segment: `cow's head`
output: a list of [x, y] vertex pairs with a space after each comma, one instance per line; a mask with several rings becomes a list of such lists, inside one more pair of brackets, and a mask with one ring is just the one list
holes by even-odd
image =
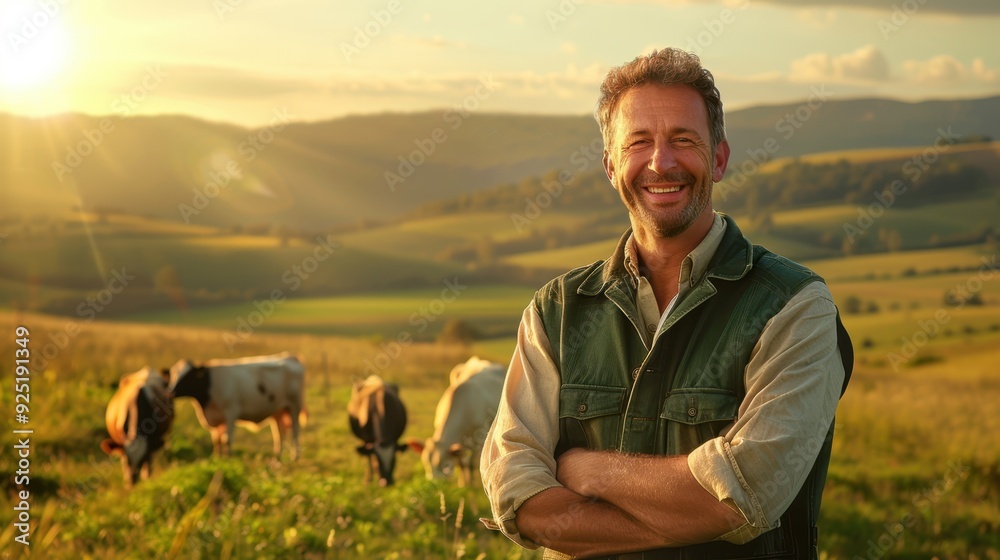
[[462, 461], [472, 450], [460, 443], [446, 445], [429, 437], [425, 442], [421, 443], [415, 439], [408, 442], [409, 447], [421, 454], [421, 458], [425, 471], [425, 476], [429, 480], [436, 478], [447, 478], [453, 473], [456, 463]]
[[394, 473], [396, 453], [404, 451], [409, 447], [405, 444], [397, 443], [377, 446], [370, 444], [366, 444], [357, 446], [356, 450], [360, 455], [368, 457], [374, 456], [379, 469], [379, 486], [384, 487], [394, 484]]
[[209, 399], [209, 393], [211, 385], [211, 378], [209, 369], [203, 366], [191, 364], [188, 360], [180, 360], [171, 367], [169, 371], [170, 382], [169, 394], [174, 397], [193, 397], [200, 403], [207, 403]]

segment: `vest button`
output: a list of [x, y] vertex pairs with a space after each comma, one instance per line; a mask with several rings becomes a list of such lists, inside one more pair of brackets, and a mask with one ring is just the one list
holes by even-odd
[[586, 411], [587, 410], [587, 406], [585, 403], [581, 403], [578, 407], [578, 412], [582, 413]]
[[631, 375], [633, 381], [636, 380], [639, 374], [639, 372], [640, 368], [636, 368], [632, 370]]
[[697, 409], [693, 407], [692, 407], [688, 409], [687, 413], [689, 417], [695, 417], [697, 414]]

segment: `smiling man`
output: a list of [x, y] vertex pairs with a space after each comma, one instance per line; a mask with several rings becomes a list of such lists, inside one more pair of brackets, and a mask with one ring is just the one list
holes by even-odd
[[712, 210], [712, 185], [723, 178], [731, 151], [725, 138], [722, 103], [712, 76], [693, 54], [666, 48], [611, 70], [603, 82], [596, 114], [605, 141], [604, 168], [629, 212], [631, 227], [608, 260], [568, 272], [542, 288], [524, 312], [498, 412], [483, 451], [481, 470], [494, 517], [484, 521], [524, 547], [547, 547], [546, 557], [678, 558], [818, 558], [816, 520], [830, 456], [835, 410], [852, 368], [853, 350], [826, 285], [814, 272], [747, 241], [731, 218]]

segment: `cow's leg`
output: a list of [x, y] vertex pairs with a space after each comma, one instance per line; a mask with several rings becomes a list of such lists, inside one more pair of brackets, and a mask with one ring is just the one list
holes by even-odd
[[366, 485], [371, 483], [378, 468], [377, 465], [377, 459], [373, 451], [373, 453], [367, 456], [368, 462], [368, 469], [366, 474], [365, 483]]
[[221, 432], [224, 426], [218, 426], [209, 428], [213, 446], [213, 453], [216, 455], [222, 455], [221, 443], [221, 439], [222, 435]]
[[300, 411], [298, 407], [293, 407], [295, 410], [289, 410], [288, 414], [289, 414], [291, 422], [292, 439], [291, 460], [295, 462], [298, 458], [300, 453], [299, 439], [300, 427], [300, 418], [299, 420]]
[[141, 468], [141, 480], [148, 480], [152, 473], [152, 462], [151, 457], [147, 457], [143, 462]]
[[225, 456], [229, 456], [232, 451], [232, 441], [235, 431], [236, 418], [227, 418], [226, 429], [222, 439], [223, 443], [223, 451]]
[[271, 418], [271, 428], [273, 443], [273, 448], [276, 458], [280, 460], [280, 456], [282, 448], [284, 428], [283, 426], [284, 420], [281, 413], [279, 412]]
[[132, 486], [132, 470], [129, 465], [128, 460], [123, 450], [120, 456], [121, 463], [122, 467], [123, 477], [124, 486], [129, 490]]

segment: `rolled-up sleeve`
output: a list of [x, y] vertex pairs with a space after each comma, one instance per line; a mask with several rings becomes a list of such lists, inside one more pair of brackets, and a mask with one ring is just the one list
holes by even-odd
[[517, 531], [515, 520], [517, 510], [525, 500], [548, 488], [560, 486], [555, 477], [556, 465], [554, 450], [558, 440], [558, 404], [560, 381], [558, 371], [551, 357], [551, 348], [537, 310], [533, 304], [524, 311], [518, 332], [517, 342], [505, 381], [496, 417], [485, 442], [480, 465], [484, 489], [489, 498], [493, 519], [481, 519], [487, 527], [500, 530], [514, 542], [527, 548], [538, 548], [536, 544], [521, 537]]
[[834, 417], [844, 378], [844, 366], [838, 350], [835, 318], [836, 309], [826, 284], [815, 282], [802, 289], [766, 325], [753, 351], [745, 371], [746, 394], [735, 421], [724, 433], [696, 448], [688, 457], [689, 467], [699, 483], [719, 500], [736, 507], [748, 522], [719, 538], [733, 543], [742, 544], [777, 526], [779, 518], [790, 505], [804, 483], [818, 455]]

